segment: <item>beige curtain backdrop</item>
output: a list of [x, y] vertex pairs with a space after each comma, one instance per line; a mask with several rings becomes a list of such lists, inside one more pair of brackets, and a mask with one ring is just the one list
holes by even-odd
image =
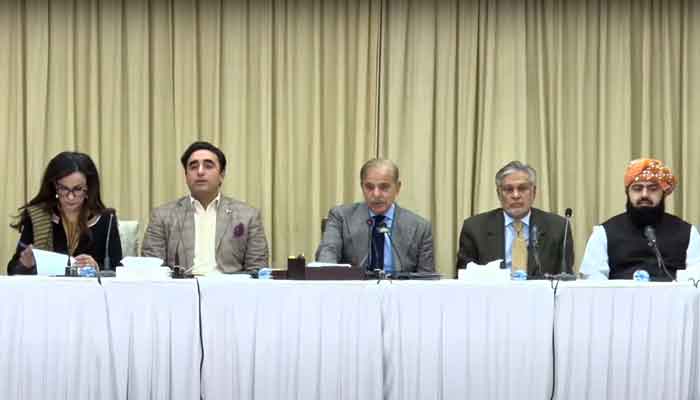
[[624, 209], [622, 175], [628, 159], [649, 155], [664, 159], [682, 180], [677, 192], [669, 198], [669, 210], [693, 222], [700, 222], [700, 199], [693, 183], [700, 181], [700, 3], [693, 1], [345, 1], [86, 1], [10, 0], [0, 3], [0, 139], [5, 147], [2, 168], [7, 183], [0, 197], [6, 228], [0, 228], [0, 272], [14, 249], [18, 234], [7, 227], [17, 208], [36, 193], [46, 162], [61, 150], [77, 150], [89, 153], [100, 167], [104, 202], [117, 209], [121, 219], [136, 219], [146, 224], [151, 208], [187, 193], [178, 156], [195, 139], [209, 140], [220, 146], [230, 160], [223, 192], [261, 208], [276, 267], [286, 265], [286, 256], [303, 252], [310, 259], [320, 238], [320, 220], [333, 205], [361, 199], [358, 172], [363, 161], [378, 154], [398, 161], [404, 185], [398, 202], [433, 221], [439, 270], [451, 277], [462, 219], [498, 206], [492, 177], [502, 164], [514, 158], [531, 163], [539, 172], [537, 207], [561, 213], [567, 207], [574, 208], [574, 230], [578, 260], [593, 225]]
[[421, 211], [433, 221], [439, 267], [447, 276], [453, 271], [462, 219], [498, 207], [494, 181], [495, 172], [508, 161], [518, 159], [532, 164], [539, 172], [536, 206], [562, 214], [567, 207], [572, 207], [577, 260], [581, 260], [592, 226], [624, 210], [625, 198], [622, 180], [627, 161], [646, 155], [664, 159], [679, 177], [681, 185], [669, 199], [668, 210], [695, 223], [700, 222], [700, 156], [700, 3], [693, 1], [508, 1], [457, 2], [388, 1], [382, 32], [381, 151], [404, 167], [403, 204]]
[[[91, 154], [100, 168], [104, 201], [118, 210], [119, 218], [141, 220], [143, 230], [153, 207], [188, 193], [179, 159], [186, 146], [197, 139], [208, 140], [220, 146], [229, 159], [223, 192], [261, 208], [275, 265], [286, 265], [287, 254], [311, 254], [320, 238], [320, 220], [330, 205], [361, 196], [357, 171], [364, 160], [376, 153], [378, 2], [189, 1], [136, 1], [118, 2], [80, 1], [12, 1], [0, 4], [0, 84], [8, 95], [0, 97], [0, 133], [7, 146], [3, 160], [8, 184], [0, 199], [6, 227], [17, 208], [36, 193], [45, 164], [59, 151], [76, 149]], [[8, 260], [16, 244], [17, 232], [2, 228], [1, 260]]]

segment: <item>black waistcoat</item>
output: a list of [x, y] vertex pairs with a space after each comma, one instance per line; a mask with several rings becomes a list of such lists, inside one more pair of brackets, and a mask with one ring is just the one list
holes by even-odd
[[[609, 279], [631, 279], [634, 272], [638, 269], [644, 269], [650, 274], [651, 280], [669, 280], [658, 266], [654, 251], [649, 245], [642, 228], [635, 225], [626, 212], [610, 219], [602, 224], [606, 232], [610, 270]], [[676, 269], [684, 269], [686, 264], [686, 256], [690, 235], [690, 224], [673, 215], [666, 213], [655, 227], [657, 243], [666, 267], [675, 279]]]

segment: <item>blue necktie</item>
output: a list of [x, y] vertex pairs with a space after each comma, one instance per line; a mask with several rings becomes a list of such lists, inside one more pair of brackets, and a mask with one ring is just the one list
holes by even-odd
[[373, 242], [372, 251], [372, 264], [370, 269], [378, 269], [383, 270], [384, 264], [384, 243], [385, 241], [384, 234], [379, 231], [380, 226], [385, 218], [385, 215], [377, 215], [373, 216], [374, 222], [372, 232], [372, 238]]

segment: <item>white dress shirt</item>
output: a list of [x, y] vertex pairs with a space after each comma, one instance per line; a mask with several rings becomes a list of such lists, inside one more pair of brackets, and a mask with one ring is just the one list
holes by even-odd
[[192, 271], [193, 275], [205, 275], [214, 273], [218, 273], [215, 249], [216, 241], [216, 224], [218, 207], [221, 195], [219, 193], [216, 198], [205, 208], [196, 198], [190, 197], [194, 210], [195, 239], [193, 265]]

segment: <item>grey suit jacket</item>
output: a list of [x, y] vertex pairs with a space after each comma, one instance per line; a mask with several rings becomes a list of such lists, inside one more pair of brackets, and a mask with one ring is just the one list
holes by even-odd
[[[474, 262], [482, 265], [494, 260], [501, 259], [505, 260], [505, 231], [503, 210], [499, 208], [491, 211], [473, 216], [464, 221], [459, 240], [459, 251], [457, 259], [457, 269], [466, 267], [469, 262]], [[531, 208], [530, 226], [537, 225], [538, 229], [538, 252], [543, 273], [555, 274], [561, 272], [562, 248], [564, 233], [565, 219], [558, 215]], [[567, 237], [566, 272], [572, 272], [574, 257], [574, 248], [570, 225]], [[534, 258], [534, 253], [529, 247], [528, 254], [528, 275], [536, 272], [536, 264]]]
[[[229, 273], [268, 266], [268, 246], [259, 211], [240, 201], [225, 196], [221, 196], [217, 212], [216, 227], [216, 259], [218, 267], [222, 272]], [[194, 209], [189, 195], [166, 204], [153, 210], [145, 235], [142, 248], [142, 255], [162, 258], [166, 265], [185, 267], [189, 273], [193, 267], [195, 238]]]
[[[368, 259], [371, 227], [367, 224], [370, 217], [368, 206], [364, 202], [338, 206], [330, 210], [323, 237], [316, 253], [316, 261], [335, 263], [348, 263], [360, 266], [364, 265]], [[394, 218], [392, 225], [392, 239], [395, 247], [393, 260], [396, 271], [413, 272], [434, 272], [432, 228], [428, 221], [406, 209], [401, 208], [396, 203]]]

